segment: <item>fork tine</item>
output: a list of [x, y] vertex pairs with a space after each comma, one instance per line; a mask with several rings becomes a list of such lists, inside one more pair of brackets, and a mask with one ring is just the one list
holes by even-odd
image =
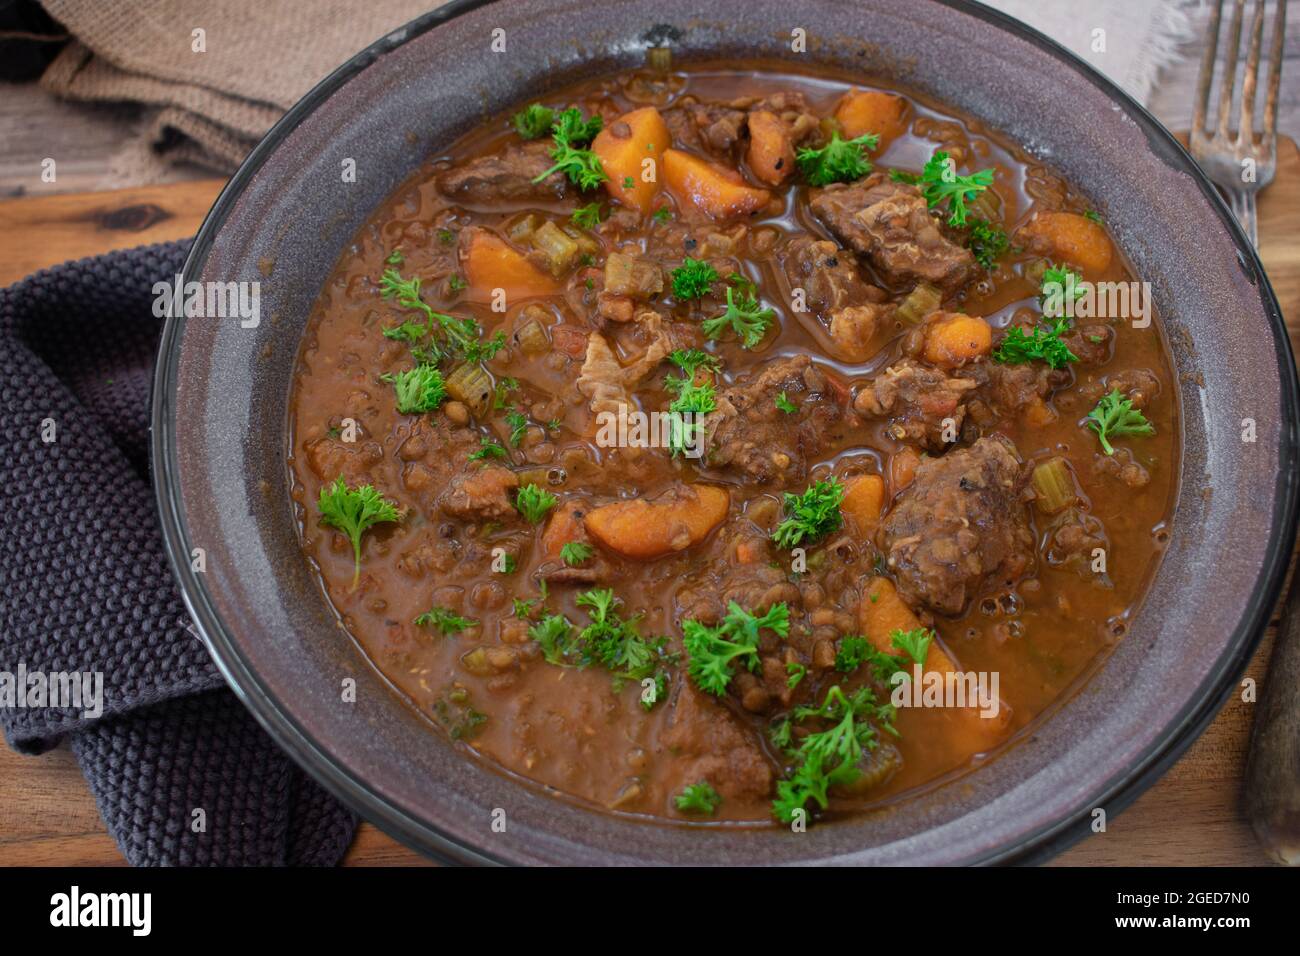
[[1221, 84], [1219, 110], [1215, 137], [1227, 142], [1232, 107], [1244, 9], [1244, 0], [1234, 0], [1233, 17], [1230, 27], [1226, 61]]
[[1278, 0], [1272, 42], [1270, 52], [1270, 66], [1263, 121], [1264, 146], [1271, 152], [1276, 138], [1276, 123], [1279, 101], [1280, 77], [1283, 62], [1286, 27], [1286, 0]]
[[1217, 0], [1210, 14], [1206, 45], [1200, 66], [1192, 127], [1192, 133], [1208, 134], [1206, 121], [1217, 53], [1219, 28], [1221, 19], [1223, 0]]
[[1255, 102], [1265, 11], [1265, 0], [1255, 0], [1248, 51], [1244, 71], [1237, 142], [1239, 148], [1251, 148], [1254, 144], [1253, 129]]

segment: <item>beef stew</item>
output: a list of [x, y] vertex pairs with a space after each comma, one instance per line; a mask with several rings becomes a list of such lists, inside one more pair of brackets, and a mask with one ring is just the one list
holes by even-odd
[[[657, 52], [644, 69], [562, 90], [489, 121], [422, 166], [361, 229], [324, 288], [307, 330], [292, 391], [289, 462], [305, 552], [347, 629], [399, 691], [465, 749], [533, 782], [607, 810], [689, 821], [798, 821], [870, 807], [979, 764], [1077, 687], [1123, 634], [1168, 538], [1177, 471], [1177, 405], [1158, 319], [1133, 315], [1140, 292], [1099, 315], [1083, 306], [1137, 282], [1098, 214], [1050, 170], [975, 122], [894, 90], [759, 64], [665, 65]], [[928, 676], [986, 675], [993, 705], [897, 706]]]

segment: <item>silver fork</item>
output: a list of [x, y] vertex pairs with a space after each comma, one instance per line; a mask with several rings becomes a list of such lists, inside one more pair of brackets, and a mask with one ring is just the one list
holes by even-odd
[[1235, 135], [1229, 134], [1234, 102], [1233, 97], [1246, 0], [1233, 0], [1233, 10], [1219, 97], [1217, 123], [1212, 133], [1205, 125], [1213, 80], [1224, 0], [1217, 0], [1211, 14], [1206, 47], [1201, 64], [1190, 141], [1190, 152], [1212, 180], [1226, 192], [1230, 206], [1253, 245], [1258, 245], [1256, 218], [1256, 193], [1274, 179], [1276, 163], [1276, 122], [1285, 32], [1286, 0], [1277, 0], [1275, 29], [1270, 49], [1270, 67], [1263, 116], [1263, 133], [1257, 140], [1253, 130], [1257, 84], [1265, 15], [1265, 0], [1255, 0]]

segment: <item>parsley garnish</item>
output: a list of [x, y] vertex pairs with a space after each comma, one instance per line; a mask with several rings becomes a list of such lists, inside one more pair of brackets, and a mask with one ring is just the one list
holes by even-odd
[[593, 189], [609, 179], [604, 171], [599, 157], [589, 149], [580, 148], [581, 144], [588, 141], [598, 133], [602, 126], [602, 119], [597, 115], [585, 121], [580, 110], [571, 107], [558, 115], [552, 126], [554, 145], [551, 151], [551, 158], [556, 161], [553, 166], [534, 179], [533, 183], [539, 183], [555, 172], [562, 172], [581, 189]]
[[993, 355], [995, 361], [1010, 364], [1021, 364], [1036, 360], [1043, 360], [1053, 369], [1063, 368], [1070, 362], [1078, 362], [1078, 357], [1073, 354], [1061, 337], [1070, 328], [1066, 319], [1060, 317], [1052, 326], [1040, 325], [1035, 327], [1031, 335], [1026, 335], [1020, 326], [1012, 326]]
[[960, 227], [967, 224], [967, 204], [992, 184], [994, 173], [993, 169], [985, 169], [970, 175], [956, 175], [955, 165], [946, 151], [935, 151], [919, 176], [899, 170], [891, 170], [891, 176], [894, 180], [920, 185], [928, 206], [932, 208], [947, 200], [949, 204], [949, 226]]
[[653, 674], [657, 664], [665, 655], [666, 638], [645, 639], [639, 635], [636, 623], [640, 615], [624, 621], [617, 612], [618, 600], [610, 589], [586, 591], [575, 599], [576, 604], [587, 609], [591, 622], [579, 635], [579, 640], [584, 646], [585, 652], [620, 678], [640, 680]]
[[781, 391], [775, 399], [775, 405], [781, 411], [787, 414], [792, 414], [797, 413], [799, 409], [799, 405], [791, 401], [787, 396], [785, 391]]
[[508, 393], [519, 388], [519, 383], [517, 379], [509, 377], [498, 379], [494, 387], [494, 395], [493, 408], [497, 410], [502, 410], [506, 408], [505, 400]]
[[518, 447], [523, 438], [526, 434], [529, 422], [527, 417], [516, 409], [512, 409], [505, 417], [507, 423], [511, 428], [511, 433], [509, 437], [509, 444], [513, 447]]
[[889, 684], [895, 672], [905, 671], [910, 660], [923, 665], [934, 633], [922, 628], [907, 632], [896, 629], [891, 633], [891, 641], [894, 647], [902, 651], [903, 655], [893, 655], [877, 650], [865, 637], [853, 635], [842, 638], [834, 663], [835, 669], [842, 673], [852, 673], [864, 664], [870, 664], [875, 679], [882, 684]]
[[539, 523], [557, 502], [556, 496], [535, 484], [528, 484], [519, 488], [516, 494], [516, 508], [530, 523], [535, 524]]
[[[795, 720], [815, 718], [830, 724], [827, 729], [804, 736], [794, 754], [798, 764], [790, 778], [779, 782], [772, 812], [781, 822], [792, 823], [796, 811], [805, 808], [811, 800], [824, 810], [829, 803], [829, 790], [832, 786], [852, 784], [861, 774], [858, 763], [864, 752], [878, 746], [874, 721], [893, 734], [892, 720], [894, 709], [889, 703], [878, 704], [873, 691], [865, 686], [847, 696], [838, 685], [829, 688], [821, 706], [795, 708]], [[794, 737], [788, 724], [779, 735], [788, 745]]]
[[752, 348], [758, 345], [772, 324], [775, 314], [772, 309], [761, 307], [756, 297], [753, 284], [742, 276], [733, 274], [729, 279], [731, 283], [726, 290], [726, 311], [720, 316], [702, 322], [702, 330], [709, 340], [717, 340], [729, 329], [736, 333], [745, 348]]
[[400, 248], [395, 248], [385, 260], [388, 265], [399, 266], [404, 262], [404, 256]]
[[1117, 389], [1113, 389], [1110, 393], [1102, 398], [1087, 417], [1087, 426], [1097, 433], [1103, 450], [1108, 455], [1112, 455], [1114, 450], [1108, 438], [1129, 435], [1155, 435], [1154, 425], [1147, 420], [1141, 411], [1133, 407], [1131, 399], [1124, 397]]
[[485, 460], [490, 457], [495, 458], [501, 458], [506, 457], [507, 453], [505, 448], [499, 444], [485, 436], [481, 436], [480, 441], [480, 448], [472, 453], [468, 456], [468, 460]]
[[544, 659], [549, 663], [563, 666], [572, 646], [573, 625], [562, 615], [552, 614], [544, 617], [536, 624], [529, 629], [529, 636], [542, 648]]
[[687, 785], [675, 799], [676, 806], [681, 812], [695, 813], [712, 816], [717, 808], [722, 802], [722, 798], [706, 779], [695, 784]]
[[385, 330], [385, 336], [415, 343], [439, 327], [452, 347], [459, 350], [469, 362], [485, 361], [493, 357], [505, 344], [504, 332], [500, 332], [486, 343], [480, 341], [481, 330], [476, 321], [470, 318], [459, 319], [434, 310], [420, 298], [421, 281], [417, 276], [405, 280], [395, 268], [388, 268], [383, 274], [380, 281], [381, 294], [386, 299], [395, 299], [400, 307], [422, 311], [427, 319], [422, 331], [418, 322], [406, 322], [394, 329]]
[[672, 217], [672, 211], [666, 207], [662, 207], [652, 214], [652, 218], [657, 222], [663, 223], [669, 221]]
[[561, 547], [560, 556], [565, 565], [572, 567], [582, 564], [594, 554], [594, 548], [588, 543], [576, 541], [571, 541], [566, 543]]
[[[675, 396], [668, 409], [671, 415], [670, 421], [669, 446], [672, 457], [684, 454], [692, 446], [703, 424], [700, 417], [716, 410], [716, 394], [714, 384], [706, 377], [700, 382], [699, 371], [716, 372], [719, 361], [713, 356], [696, 348], [672, 352], [670, 358], [683, 372], [681, 379], [670, 376], [664, 381], [665, 389]], [[693, 417], [688, 421], [685, 417], [686, 413]]]
[[703, 260], [695, 260], [688, 257], [684, 260], [682, 265], [671, 271], [673, 296], [680, 301], [700, 298], [707, 294], [713, 282], [717, 281], [719, 277], [713, 266]]
[[923, 628], [918, 628], [910, 631], [903, 631], [896, 628], [891, 634], [891, 643], [902, 651], [918, 665], [924, 665], [927, 658], [929, 648], [935, 636], [933, 631]]
[[601, 206], [599, 202], [593, 202], [575, 210], [571, 217], [574, 224], [588, 230], [595, 230], [601, 222]]
[[716, 696], [722, 696], [734, 674], [732, 661], [736, 660], [753, 672], [759, 667], [758, 646], [760, 629], [768, 628], [784, 639], [789, 633], [789, 609], [784, 602], [774, 604], [760, 617], [746, 611], [732, 600], [728, 605], [728, 611], [720, 626], [710, 627], [695, 620], [687, 620], [682, 623], [683, 644], [689, 656], [688, 672], [702, 690]]
[[792, 690], [800, 683], [806, 674], [807, 669], [803, 664], [796, 662], [789, 662], [786, 669], [789, 676], [787, 680], [787, 687]]
[[546, 134], [551, 128], [554, 118], [554, 111], [549, 108], [538, 103], [534, 103], [513, 117], [514, 127], [521, 137], [527, 140], [536, 139]]
[[1094, 210], [1089, 210], [1083, 214], [1085, 217], [1099, 225], [1104, 225], [1104, 218]]
[[800, 170], [812, 186], [823, 186], [835, 182], [852, 182], [868, 174], [873, 166], [864, 153], [877, 147], [880, 138], [875, 134], [866, 134], [850, 140], [842, 140], [838, 132], [833, 132], [830, 142], [820, 149], [805, 147], [799, 150], [796, 157]]
[[644, 638], [638, 633], [637, 616], [625, 620], [618, 612], [619, 601], [610, 589], [596, 589], [579, 594], [574, 603], [586, 609], [591, 622], [576, 635], [574, 626], [562, 615], [548, 615], [528, 631], [529, 635], [541, 646], [544, 658], [551, 664], [584, 668], [598, 663], [611, 671], [616, 680], [641, 680], [655, 675], [657, 689], [663, 688], [656, 670], [659, 664], [674, 661], [674, 656], [665, 653], [666, 638]]
[[983, 219], [972, 218], [968, 220], [969, 229], [967, 245], [976, 260], [984, 269], [992, 271], [996, 261], [1009, 250], [1009, 240], [1004, 230]]
[[1085, 296], [1087, 292], [1081, 275], [1066, 267], [1051, 265], [1044, 272], [1041, 284], [1040, 301], [1045, 303], [1051, 296], [1059, 297], [1062, 308], [1061, 312], [1052, 311], [1043, 313], [1054, 315], [1063, 314], [1066, 303], [1071, 303]]
[[413, 622], [416, 626], [434, 628], [441, 632], [444, 636], [456, 634], [467, 628], [478, 625], [479, 621], [459, 616], [446, 607], [436, 606], [430, 610], [418, 616]]
[[437, 368], [431, 365], [423, 364], [389, 377], [395, 387], [397, 408], [400, 414], [417, 414], [434, 410], [438, 408], [446, 396], [445, 386], [441, 374]]
[[371, 484], [363, 485], [349, 490], [340, 475], [329, 488], [322, 485], [318, 504], [321, 515], [321, 523], [336, 528], [347, 535], [353, 547], [355, 562], [353, 589], [359, 579], [361, 539], [365, 531], [377, 524], [400, 521], [403, 517], [395, 505], [382, 497]]
[[787, 516], [778, 526], [772, 536], [780, 548], [792, 548], [805, 541], [815, 541], [840, 528], [842, 524], [842, 516], [839, 507], [845, 492], [844, 487], [835, 476], [826, 481], [817, 481], [801, 495], [795, 495], [788, 492], [784, 493], [784, 509]]

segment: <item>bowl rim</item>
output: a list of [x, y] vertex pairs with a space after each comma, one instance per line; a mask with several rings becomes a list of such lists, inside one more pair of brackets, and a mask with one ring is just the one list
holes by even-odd
[[[1241, 618], [1214, 667], [1163, 734], [1123, 772], [1104, 782], [1076, 813], [1024, 835], [1017, 844], [991, 850], [968, 862], [983, 864], [1044, 862], [1090, 833], [1087, 808], [1104, 805], [1117, 814], [1132, 803], [1186, 751], [1223, 706], [1261, 639], [1282, 587], [1296, 537], [1295, 519], [1300, 501], [1300, 383], [1280, 307], [1259, 258], [1222, 197], [1185, 148], [1144, 106], [1081, 58], [1046, 35], [996, 9], [963, 0], [931, 0], [980, 19], [1043, 50], [1099, 88], [1140, 126], [1156, 152], [1194, 181], [1229, 232], [1244, 272], [1257, 289], [1271, 329], [1279, 367], [1282, 414], [1278, 453], [1280, 467], [1272, 507], [1280, 517]], [[371, 822], [417, 851], [444, 862], [478, 864], [505, 862], [491, 854], [452, 838], [381, 796], [362, 777], [340, 766], [326, 747], [312, 738], [270, 692], [243, 658], [214, 605], [205, 580], [190, 568], [190, 539], [179, 492], [179, 466], [175, 419], [182, 320], [168, 306], [152, 385], [150, 461], [159, 520], [168, 559], [194, 626], [228, 685], [270, 736], [324, 787]], [[256, 145], [222, 189], [198, 231], [181, 270], [181, 276], [197, 274], [236, 203], [255, 176], [293, 130], [348, 81], [385, 54], [443, 24], [500, 0], [454, 0], [389, 32], [340, 65], [296, 102]]]

